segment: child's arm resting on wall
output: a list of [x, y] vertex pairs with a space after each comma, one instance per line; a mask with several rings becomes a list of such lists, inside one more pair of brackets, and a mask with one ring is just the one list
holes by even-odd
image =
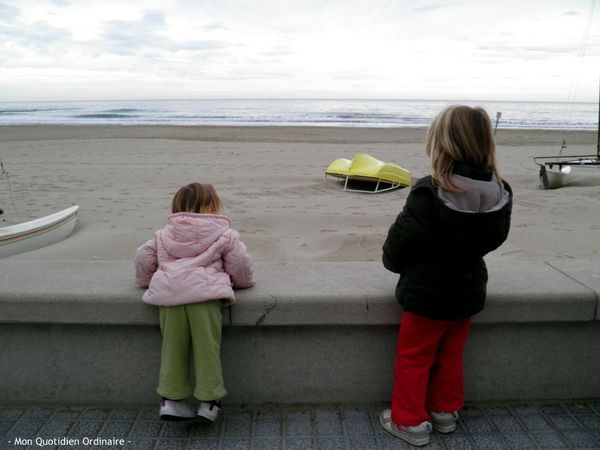
[[148, 287], [151, 279], [158, 266], [157, 255], [156, 240], [154, 237], [137, 249], [135, 261], [136, 277], [135, 283], [141, 287]]
[[239, 233], [233, 229], [230, 236], [230, 241], [228, 246], [223, 254], [224, 266], [225, 271], [229, 274], [234, 288], [248, 288], [255, 284], [253, 276], [253, 263], [245, 245], [240, 239]]

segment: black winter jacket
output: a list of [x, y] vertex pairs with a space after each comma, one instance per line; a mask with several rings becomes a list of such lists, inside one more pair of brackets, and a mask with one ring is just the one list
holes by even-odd
[[[484, 308], [488, 275], [483, 256], [501, 245], [508, 236], [512, 206], [512, 191], [508, 183], [502, 181], [507, 199], [495, 209], [485, 212], [467, 212], [456, 210], [440, 198], [437, 188], [433, 185], [431, 176], [425, 176], [413, 186], [403, 209], [390, 229], [383, 247], [383, 264], [389, 270], [401, 275], [396, 288], [396, 296], [406, 311], [437, 320], [452, 320], [470, 317]], [[464, 180], [474, 179], [484, 181], [491, 181], [491, 172], [457, 166], [455, 173], [465, 176]]]

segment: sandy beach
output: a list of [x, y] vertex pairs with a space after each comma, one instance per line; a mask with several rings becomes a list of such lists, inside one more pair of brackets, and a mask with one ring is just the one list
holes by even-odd
[[[312, 260], [317, 261], [346, 261], [379, 260], [387, 230], [404, 204], [409, 189], [379, 194], [361, 194], [344, 192], [339, 184], [323, 175], [327, 165], [336, 158], [350, 158], [360, 150], [382, 160], [399, 164], [410, 170], [415, 178], [428, 174], [428, 161], [423, 150], [426, 129], [390, 129], [273, 127], [83, 126], [1, 126], [0, 131], [0, 156], [8, 173], [17, 210], [12, 206], [6, 178], [0, 178], [0, 207], [5, 210], [1, 224], [6, 225], [43, 216], [76, 204], [80, 206], [78, 225], [70, 238], [52, 246], [11, 257], [21, 259], [92, 260], [131, 260], [137, 248], [165, 223], [173, 193], [182, 185], [192, 181], [209, 182], [216, 185], [233, 225], [241, 234], [255, 260], [272, 261]], [[497, 155], [502, 176], [512, 185], [515, 194], [512, 227], [508, 241], [489, 257], [525, 260], [587, 259], [600, 257], [600, 175], [576, 176], [569, 187], [546, 192], [538, 186], [537, 166], [531, 160], [535, 156], [558, 154], [564, 132], [535, 130], [498, 130]], [[595, 154], [596, 132], [568, 132], [569, 154]]]

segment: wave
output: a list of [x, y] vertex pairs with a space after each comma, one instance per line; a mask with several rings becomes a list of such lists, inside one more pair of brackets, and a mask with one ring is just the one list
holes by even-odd
[[63, 111], [71, 111], [81, 109], [79, 108], [72, 107], [70, 108], [30, 108], [6, 109], [0, 110], [0, 114], [7, 115], [12, 114], [31, 113], [40, 112]]
[[142, 112], [144, 111], [140, 109], [130, 108], [121, 108], [119, 109], [111, 109], [103, 111], [103, 113], [114, 114], [127, 113], [138, 112]]
[[125, 114], [111, 113], [97, 113], [93, 114], [82, 114], [71, 116], [75, 118], [94, 119], [122, 119], [140, 117], [136, 115]]

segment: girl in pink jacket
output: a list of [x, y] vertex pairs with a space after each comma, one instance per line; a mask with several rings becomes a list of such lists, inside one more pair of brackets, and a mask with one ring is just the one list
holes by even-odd
[[[220, 356], [222, 317], [222, 303], [231, 304], [235, 300], [233, 288], [247, 288], [254, 284], [251, 259], [237, 232], [231, 228], [229, 219], [220, 213], [222, 205], [213, 185], [192, 183], [178, 190], [172, 202], [172, 214], [168, 216], [167, 225], [155, 233], [154, 237], [139, 248], [136, 255], [136, 284], [147, 289], [143, 296], [144, 302], [159, 307], [160, 325], [163, 338], [158, 393], [162, 397], [159, 413], [162, 420], [183, 420], [197, 417], [211, 421], [216, 420], [221, 406], [220, 400], [226, 393], [223, 381]], [[194, 358], [195, 387], [192, 393], [189, 376], [189, 363], [190, 349]], [[193, 394], [201, 402], [196, 412], [182, 400]]]

